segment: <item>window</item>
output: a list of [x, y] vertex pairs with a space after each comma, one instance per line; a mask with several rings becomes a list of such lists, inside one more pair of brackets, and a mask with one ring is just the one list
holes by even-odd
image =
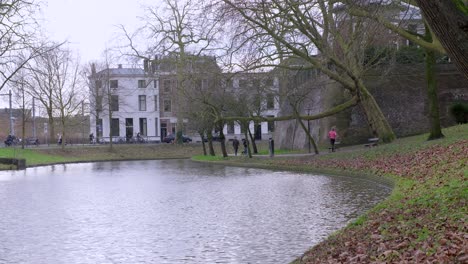
[[139, 120], [140, 130], [141, 131], [139, 131], [142, 136], [146, 136], [147, 134], [147, 119], [145, 118], [140, 118]]
[[125, 133], [127, 141], [133, 137], [133, 118], [126, 118], [125, 120], [126, 134]]
[[163, 82], [163, 91], [167, 93], [171, 91], [171, 80], [169, 79], [164, 79]]
[[267, 78], [265, 81], [265, 86], [268, 87], [272, 87], [274, 83], [272, 78]]
[[240, 79], [239, 82], [239, 88], [246, 88], [248, 87], [248, 83], [247, 80], [243, 79]]
[[234, 121], [228, 121], [227, 126], [227, 133], [230, 134], [234, 134], [235, 132], [235, 130]]
[[139, 95], [139, 111], [146, 111], [146, 95]]
[[110, 80], [110, 88], [118, 88], [118, 80]]
[[120, 136], [119, 121], [119, 119], [117, 118], [112, 118], [111, 123], [111, 136]]
[[154, 111], [159, 111], [158, 104], [158, 97], [156, 94], [154, 97]]
[[138, 80], [138, 88], [146, 88], [146, 81], [144, 80]]
[[164, 112], [171, 112], [171, 100], [169, 99], [165, 99], [164, 102], [163, 106], [164, 108]]
[[118, 95], [111, 95], [111, 99], [110, 106], [111, 111], [119, 111], [119, 100]]
[[275, 98], [273, 94], [267, 94], [267, 109], [274, 109], [275, 107]]
[[158, 80], [154, 79], [153, 82], [154, 86], [152, 87], [157, 88], [158, 88]]

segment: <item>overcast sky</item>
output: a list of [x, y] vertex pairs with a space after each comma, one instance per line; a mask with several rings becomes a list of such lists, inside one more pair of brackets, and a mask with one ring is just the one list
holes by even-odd
[[[100, 60], [102, 53], [106, 47], [112, 47], [115, 43], [115, 39], [116, 35], [119, 31], [115, 25], [122, 24], [131, 30], [142, 24], [139, 18], [143, 15], [144, 11], [143, 6], [149, 4], [153, 5], [159, 1], [155, 0], [44, 0], [46, 4], [42, 6], [41, 20], [46, 33], [51, 39], [59, 42], [67, 40], [70, 42], [70, 48], [78, 51], [81, 58], [81, 63]], [[0, 108], [8, 107], [8, 96], [0, 96]]]
[[78, 50], [80, 54], [82, 63], [92, 60], [99, 60], [102, 52], [106, 47], [111, 47], [116, 35], [119, 31], [115, 25], [122, 24], [131, 29], [135, 28], [142, 22], [137, 18], [143, 16], [143, 4], [156, 3], [158, 1], [142, 0], [47, 0], [47, 4], [43, 8], [43, 16], [45, 20], [44, 27], [53, 40], [59, 41], [68, 40], [71, 42], [71, 48]]

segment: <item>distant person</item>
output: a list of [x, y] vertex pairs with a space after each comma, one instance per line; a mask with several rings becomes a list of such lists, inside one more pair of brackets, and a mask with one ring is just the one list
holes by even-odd
[[335, 150], [335, 142], [338, 135], [337, 134], [335, 127], [331, 127], [333, 128], [328, 132], [328, 136], [330, 140], [331, 145], [331, 149], [333, 153]]
[[58, 134], [58, 145], [61, 145], [62, 143], [62, 135], [60, 134]]
[[248, 144], [246, 139], [242, 139], [243, 144], [244, 148], [243, 154], [247, 155], [248, 153]]
[[90, 145], [91, 144], [95, 143], [94, 142], [94, 136], [92, 132], [89, 136]]
[[233, 142], [232, 142], [235, 154], [236, 157], [237, 155], [240, 142], [238, 140], [236, 136], [233, 140]]

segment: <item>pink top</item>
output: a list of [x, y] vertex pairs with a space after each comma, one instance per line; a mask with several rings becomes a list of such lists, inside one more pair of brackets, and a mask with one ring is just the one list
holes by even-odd
[[328, 137], [331, 139], [336, 139], [337, 134], [336, 131], [332, 130], [330, 132], [329, 130]]

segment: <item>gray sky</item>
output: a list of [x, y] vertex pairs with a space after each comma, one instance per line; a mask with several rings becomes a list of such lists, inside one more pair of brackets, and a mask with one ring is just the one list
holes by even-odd
[[45, 20], [44, 26], [49, 36], [54, 40], [58, 41], [69, 40], [71, 43], [70, 47], [79, 51], [82, 63], [92, 60], [99, 60], [102, 52], [107, 47], [112, 47], [116, 35], [119, 31], [115, 25], [122, 24], [131, 29], [136, 28], [137, 25], [142, 23], [137, 18], [143, 14], [143, 9], [142, 4], [153, 4], [158, 1], [142, 0], [47, 0], [48, 3], [43, 7], [43, 16]]

